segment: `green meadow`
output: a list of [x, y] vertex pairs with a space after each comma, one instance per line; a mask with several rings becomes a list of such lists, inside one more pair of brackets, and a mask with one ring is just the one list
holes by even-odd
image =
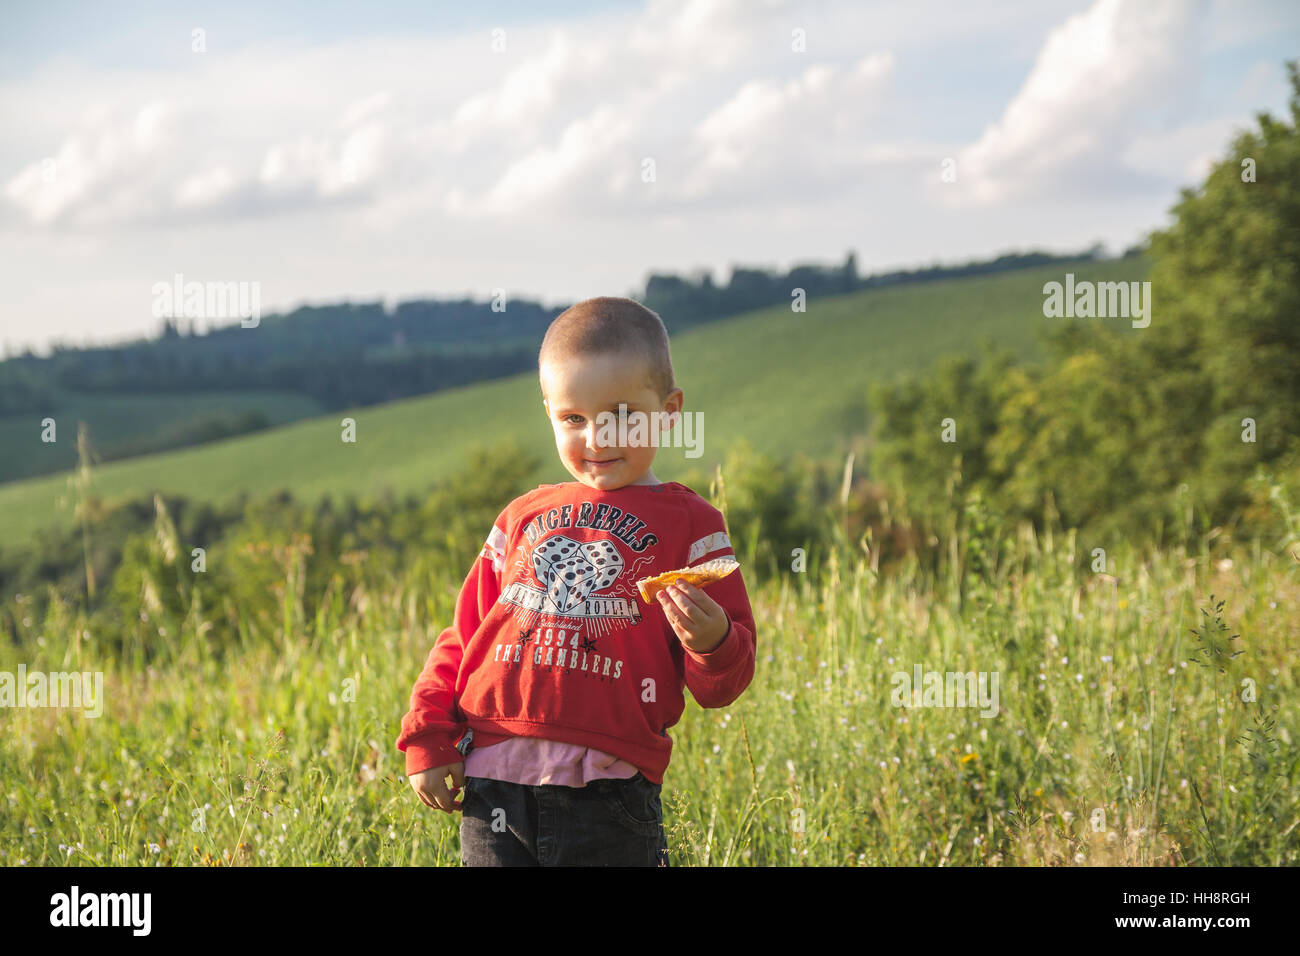
[[[869, 550], [844, 538], [819, 554], [818, 570], [746, 577], [758, 628], [754, 682], [731, 707], [706, 711], [689, 702], [679, 725], [662, 796], [672, 865], [1294, 865], [1300, 862], [1300, 809], [1293, 744], [1300, 732], [1296, 708], [1277, 708], [1297, 695], [1300, 579], [1292, 557], [1265, 552], [1214, 561], [1199, 540], [1147, 558], [1117, 550], [1115, 577], [1080, 570], [1086, 550], [1071, 533], [1025, 529], [1001, 547], [987, 572], [969, 571], [976, 543], [967, 537], [938, 576], [909, 563], [890, 576], [877, 575]], [[394, 740], [412, 682], [452, 612], [461, 575], [408, 571], [376, 587], [334, 585], [314, 610], [295, 595], [303, 553], [288, 550], [269, 614], [243, 608], [239, 642], [222, 646], [210, 634], [220, 597], [207, 591], [177, 618], [154, 617], [119, 656], [77, 608], [56, 603], [44, 619], [19, 621], [21, 644], [4, 646], [0, 670], [104, 671], [102, 716], [56, 707], [11, 709], [0, 742], [5, 799], [0, 805], [0, 865], [455, 865], [459, 859], [457, 818], [424, 807], [410, 789]], [[983, 709], [897, 695], [898, 679], [915, 669], [997, 674], [996, 706]]]

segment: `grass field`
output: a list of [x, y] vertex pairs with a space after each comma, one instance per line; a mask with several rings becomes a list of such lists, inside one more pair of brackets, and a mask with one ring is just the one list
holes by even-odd
[[[733, 441], [744, 436], [758, 451], [784, 459], [800, 453], [841, 458], [848, 447], [861, 444], [868, 425], [867, 393], [870, 383], [924, 367], [946, 354], [974, 354], [983, 338], [1030, 358], [1038, 354], [1037, 333], [1050, 322], [1042, 317], [1042, 284], [1063, 274], [1058, 266], [867, 292], [809, 304], [806, 314], [780, 307], [720, 321], [679, 335], [673, 344], [675, 370], [688, 410], [706, 411], [702, 458], [687, 459], [682, 448], [661, 448], [654, 467], [660, 479], [692, 481], [710, 473]], [[331, 494], [373, 495], [387, 487], [400, 493], [417, 492], [458, 470], [468, 448], [512, 439], [543, 462], [537, 481], [568, 480], [555, 455], [535, 376], [531, 374], [305, 421], [196, 448], [111, 463], [97, 470], [93, 492], [109, 500], [155, 490], [220, 501], [243, 489], [257, 496], [285, 488], [308, 500]], [[0, 542], [17, 548], [46, 527], [72, 524], [66, 474], [37, 479], [0, 485]], [[1146, 262], [1126, 260], [1071, 266], [1078, 278], [1129, 280], [1145, 275]], [[44, 454], [36, 429], [1, 435], [6, 458]], [[340, 421], [347, 416], [357, 420], [357, 443], [342, 443]], [[75, 447], [76, 428], [60, 423], [61, 454]]]
[[[1294, 865], [1300, 862], [1300, 804], [1294, 746], [1297, 694], [1300, 578], [1293, 559], [1259, 551], [1232, 565], [1175, 549], [1145, 562], [1117, 551], [1118, 580], [1082, 572], [1074, 536], [1022, 531], [989, 579], [968, 583], [964, 602], [951, 575], [930, 581], [911, 568], [879, 580], [862, 554], [846, 546], [818, 556], [815, 571], [748, 581], [757, 623], [758, 663], [753, 684], [729, 709], [705, 711], [688, 701], [663, 789], [672, 865]], [[5, 646], [0, 670], [104, 670], [105, 710], [100, 718], [57, 708], [11, 710], [0, 743], [6, 798], [0, 805], [0, 865], [358, 865], [455, 864], [459, 855], [457, 819], [426, 808], [413, 796], [393, 743], [414, 677], [451, 613], [459, 579], [406, 579], [377, 592], [349, 593], [342, 588], [309, 620], [285, 580], [283, 614], [264, 627], [253, 617], [239, 647], [213, 647], [201, 609], [157, 634], [136, 634], [134, 649], [114, 663], [73, 609], [56, 606], [45, 621], [22, 621], [22, 647]], [[997, 714], [983, 718], [975, 708], [894, 707], [892, 675], [924, 670], [994, 672], [1001, 678]], [[1241, 656], [1209, 655], [1225, 672], [1198, 664], [1202, 647], [1223, 649], [1228, 632]], [[1215, 631], [1211, 594], [1223, 601], [1224, 636]], [[1259, 702], [1243, 701], [1247, 678], [1254, 680]]]

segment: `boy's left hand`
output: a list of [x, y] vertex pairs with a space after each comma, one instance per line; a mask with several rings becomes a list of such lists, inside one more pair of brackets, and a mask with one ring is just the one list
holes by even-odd
[[657, 598], [669, 622], [682, 644], [688, 649], [696, 653], [703, 654], [713, 651], [723, 640], [728, 633], [729, 621], [725, 611], [701, 589], [685, 581], [677, 581], [658, 594]]

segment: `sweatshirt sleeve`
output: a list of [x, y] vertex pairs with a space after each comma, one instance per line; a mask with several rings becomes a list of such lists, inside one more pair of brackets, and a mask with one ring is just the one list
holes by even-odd
[[[722, 708], [734, 702], [753, 680], [756, 652], [756, 628], [741, 568], [708, 587], [705, 592], [725, 610], [730, 623], [729, 630], [719, 645], [707, 654], [699, 654], [685, 648], [685, 681], [692, 696], [702, 708]], [[735, 557], [721, 512], [706, 503], [692, 522], [687, 567], [720, 557]]]
[[406, 753], [406, 774], [410, 776], [428, 769], [462, 761], [465, 757], [454, 745], [463, 732], [462, 719], [456, 700], [456, 685], [465, 644], [471, 639], [499, 596], [501, 575], [506, 555], [506, 519], [504, 511], [494, 525], [480, 553], [470, 570], [458, 596], [452, 624], [443, 631], [432, 649], [412, 691], [408, 712], [403, 717], [396, 747]]

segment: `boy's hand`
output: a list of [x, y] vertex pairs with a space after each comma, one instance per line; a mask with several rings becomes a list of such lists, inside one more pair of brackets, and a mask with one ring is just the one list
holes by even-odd
[[[455, 793], [460, 792], [465, 783], [464, 762], [455, 763], [431, 769], [410, 776], [409, 780], [419, 799], [428, 806], [450, 813], [461, 809], [461, 804], [454, 801]], [[452, 787], [448, 788], [445, 780], [449, 774], [452, 779]]]
[[687, 649], [700, 654], [709, 653], [721, 643], [730, 628], [726, 612], [701, 589], [685, 581], [677, 581], [659, 593], [657, 597], [670, 624], [681, 642]]

